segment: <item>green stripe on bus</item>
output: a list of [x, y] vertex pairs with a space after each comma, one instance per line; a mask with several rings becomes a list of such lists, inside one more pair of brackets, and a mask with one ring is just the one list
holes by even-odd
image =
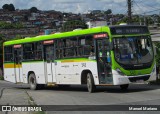
[[5, 42], [4, 45], [5, 46], [17, 44], [19, 44], [33, 42], [47, 40], [63, 38], [75, 36], [82, 35], [93, 34], [101, 32], [108, 32], [106, 31], [110, 29], [106, 26], [104, 27], [97, 27], [89, 29], [85, 29], [81, 30], [73, 31], [61, 33], [57, 33], [49, 35], [45, 35], [34, 37], [26, 38], [17, 40], [9, 41]]
[[45, 61], [24, 61], [21, 63], [36, 63], [43, 62]]
[[70, 60], [74, 60], [77, 61], [75, 60], [79, 61], [77, 60], [84, 61], [89, 61], [96, 62], [96, 60], [92, 60], [87, 58], [74, 58], [76, 59], [72, 58], [66, 58], [68, 59], [64, 59], [54, 60], [58, 62], [61, 61]]

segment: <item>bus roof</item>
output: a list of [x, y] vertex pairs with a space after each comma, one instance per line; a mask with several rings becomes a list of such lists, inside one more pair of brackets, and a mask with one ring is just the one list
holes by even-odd
[[[133, 25], [117, 25], [115, 26], [106, 26], [96, 27], [88, 29], [77, 30], [73, 31], [75, 30], [72, 31], [60, 33], [58, 33], [47, 35], [37, 36], [33, 37], [29, 37], [22, 39], [8, 41], [4, 42], [4, 46], [19, 44], [27, 43], [31, 42], [35, 42], [39, 41], [48, 40], [62, 38], [76, 36], [82, 35], [93, 34], [103, 32], [107, 32], [108, 30], [108, 34], [110, 37], [111, 33], [114, 35], [118, 34], [114, 32], [116, 31], [113, 29], [120, 28], [125, 28], [127, 29], [131, 27], [139, 28], [140, 27], [145, 27], [147, 26]], [[132, 32], [131, 30], [130, 32]]]
[[105, 32], [110, 29], [109, 28], [108, 26], [103, 26], [101, 27], [96, 27], [88, 29], [84, 29], [80, 30], [72, 31], [60, 33], [58, 33], [47, 35], [37, 36], [33, 37], [29, 37], [22, 39], [8, 41], [4, 42], [4, 46], [17, 44], [21, 44], [26, 43], [39, 41], [48, 40], [60, 38], [70, 37], [75, 36], [84, 35], [97, 33], [101, 32]]

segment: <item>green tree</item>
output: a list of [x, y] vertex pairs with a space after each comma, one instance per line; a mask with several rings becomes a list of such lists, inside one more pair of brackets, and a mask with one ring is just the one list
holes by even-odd
[[3, 63], [2, 59], [3, 61], [3, 42], [7, 40], [6, 39], [1, 33], [0, 36], [0, 71], [3, 66], [2, 62]]
[[8, 10], [9, 5], [7, 4], [5, 4], [1, 7], [5, 10]]
[[10, 23], [4, 22], [0, 22], [0, 28], [3, 29], [8, 29], [13, 28], [13, 25]]
[[63, 24], [62, 31], [71, 31], [75, 29], [81, 28], [82, 29], [86, 29], [87, 27], [86, 23], [84, 21], [80, 20], [71, 20], [73, 21], [68, 21]]
[[9, 6], [8, 10], [11, 11], [15, 11], [15, 8], [13, 4], [9, 4]]
[[19, 29], [24, 27], [22, 23], [18, 22], [20, 23], [15, 23], [13, 24], [13, 28]]
[[119, 24], [118, 25], [121, 23], [127, 23], [128, 21], [128, 17], [124, 17], [115, 24]]
[[156, 50], [156, 65], [160, 67], [160, 42], [155, 42]]
[[107, 14], [105, 15], [108, 15], [112, 13], [112, 11], [113, 10], [109, 9], [103, 13]]
[[12, 11], [15, 11], [15, 8], [13, 4], [5, 4], [1, 7], [5, 10]]
[[13, 39], [13, 40], [22, 39], [23, 37], [21, 35], [17, 34]]
[[31, 12], [37, 13], [35, 12], [40, 11], [35, 7], [31, 7], [30, 9], [30, 13]]
[[8, 29], [15, 28], [16, 29], [23, 28], [23, 24], [19, 22], [20, 23], [12, 23], [14, 24], [5, 22], [0, 22], [0, 28], [3, 29]]

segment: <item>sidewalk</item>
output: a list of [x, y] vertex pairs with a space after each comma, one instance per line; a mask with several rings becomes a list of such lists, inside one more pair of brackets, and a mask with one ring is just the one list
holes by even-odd
[[28, 102], [29, 98], [26, 92], [22, 90], [14, 89], [4, 89], [0, 92], [2, 92], [1, 95], [2, 95], [0, 99], [0, 105], [29, 105]]
[[[0, 88], [0, 105], [19, 105], [24, 106], [22, 105], [27, 105], [31, 106], [32, 104], [31, 105], [31, 101], [30, 97], [26, 91], [22, 89], [10, 88]], [[36, 114], [36, 112], [0, 112], [0, 114], [34, 114], [34, 113]], [[2, 81], [1, 83], [6, 83]]]

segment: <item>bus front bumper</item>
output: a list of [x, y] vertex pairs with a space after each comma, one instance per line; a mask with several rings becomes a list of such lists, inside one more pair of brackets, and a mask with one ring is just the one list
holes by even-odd
[[119, 73], [115, 70], [112, 70], [113, 74], [113, 85], [120, 85], [134, 83], [144, 83], [146, 81], [152, 81], [156, 80], [156, 72], [152, 72], [151, 74], [142, 75], [132, 76], [128, 76], [117, 74]]

